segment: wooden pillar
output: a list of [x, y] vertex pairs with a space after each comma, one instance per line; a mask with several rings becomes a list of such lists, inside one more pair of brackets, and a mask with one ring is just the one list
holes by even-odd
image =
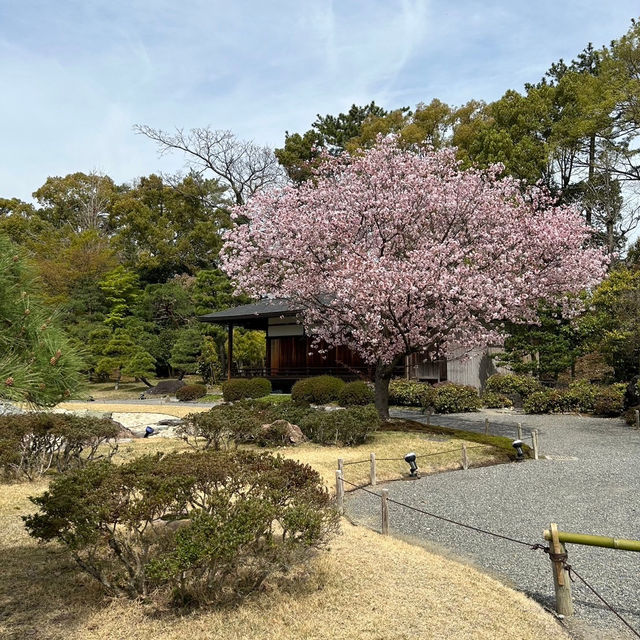
[[[565, 570], [563, 561], [559, 559], [551, 559], [553, 571], [554, 584], [556, 599], [556, 612], [565, 616], [572, 616], [574, 612], [571, 594], [571, 588], [570, 579], [567, 571]], [[553, 553], [560, 557], [567, 553], [564, 545], [559, 542], [557, 525], [553, 522], [550, 527], [551, 537], [551, 541], [550, 548]]]
[[344, 485], [342, 479], [342, 473], [340, 470], [336, 470], [336, 504], [338, 512], [342, 515], [344, 514]]
[[265, 368], [267, 377], [271, 376], [271, 340], [268, 334], [268, 329], [266, 335], [266, 343]]
[[389, 531], [389, 527], [388, 498], [388, 489], [384, 488], [381, 493], [381, 531], [383, 535], [388, 535]]
[[231, 322], [228, 326], [228, 341], [227, 364], [227, 378], [229, 381], [232, 377], [232, 372], [233, 350], [233, 331], [234, 327]]
[[376, 486], [377, 482], [376, 464], [376, 460], [375, 453], [371, 451], [370, 456], [370, 483], [372, 486]]

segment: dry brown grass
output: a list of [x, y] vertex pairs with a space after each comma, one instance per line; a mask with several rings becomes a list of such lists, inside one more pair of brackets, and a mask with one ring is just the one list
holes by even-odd
[[0, 559], [4, 574], [0, 583], [0, 637], [15, 640], [29, 638], [40, 640], [171, 640], [184, 637], [193, 640], [316, 640], [340, 637], [346, 640], [400, 640], [453, 638], [469, 640], [513, 638], [516, 620], [519, 640], [568, 639], [554, 621], [538, 605], [484, 574], [401, 541], [390, 539], [343, 522], [342, 531], [328, 552], [322, 552], [305, 568], [306, 580], [297, 574], [268, 585], [264, 590], [236, 608], [217, 610], [207, 609], [178, 615], [159, 608], [155, 604], [106, 599], [89, 579], [84, 577], [55, 545], [37, 546], [24, 532], [19, 515], [31, 511], [27, 496], [42, 491], [46, 482], [0, 486]]
[[205, 407], [196, 407], [185, 404], [181, 404], [170, 402], [164, 403], [144, 404], [121, 404], [93, 402], [65, 402], [57, 405], [57, 408], [72, 411], [87, 411], [119, 413], [153, 413], [169, 415], [180, 418], [190, 413], [200, 412], [209, 410]]
[[[166, 640], [182, 638], [193, 640], [327, 640], [339, 637], [345, 640], [463, 639], [469, 640], [513, 638], [516, 623], [519, 640], [569, 639], [553, 619], [531, 600], [476, 570], [404, 542], [381, 536], [343, 521], [342, 530], [329, 551], [320, 552], [304, 569], [267, 585], [265, 590], [232, 609], [205, 609], [176, 615], [155, 604], [106, 599], [93, 581], [81, 573], [57, 545], [38, 545], [27, 536], [19, 516], [34, 511], [27, 498], [46, 489], [46, 480], [36, 482], [0, 486], [0, 622], [0, 637], [9, 640]], [[367, 459], [371, 450], [380, 458], [402, 456], [411, 449], [420, 454], [456, 448], [457, 452], [425, 459], [420, 468], [427, 472], [427, 462], [449, 469], [459, 464], [461, 440], [450, 441], [422, 433], [377, 433], [371, 444], [345, 449], [307, 444], [280, 452], [315, 467], [332, 485], [338, 456], [347, 461]], [[186, 444], [176, 439], [148, 438], [122, 444], [117, 458], [121, 461], [146, 453], [188, 449]], [[381, 479], [407, 474], [405, 462], [378, 463], [378, 474]], [[346, 466], [346, 478], [359, 484], [368, 478], [368, 464]], [[494, 455], [481, 449], [469, 450], [473, 460], [485, 463]]]

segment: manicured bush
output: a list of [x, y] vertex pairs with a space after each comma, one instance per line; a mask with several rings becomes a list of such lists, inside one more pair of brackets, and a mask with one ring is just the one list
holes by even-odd
[[77, 415], [32, 412], [21, 414], [5, 415], [0, 417], [0, 468], [5, 477], [17, 479], [24, 477], [31, 480], [53, 469], [60, 471], [83, 465], [88, 461], [105, 457], [110, 459], [115, 453], [118, 447], [116, 439], [122, 427], [110, 419]]
[[154, 594], [154, 599], [170, 596], [179, 604], [236, 599], [259, 588], [265, 579], [297, 562], [305, 562], [313, 550], [323, 545], [337, 526], [337, 514], [317, 472], [293, 460], [249, 452], [194, 452], [142, 457], [122, 465], [95, 462], [57, 477], [43, 495], [31, 499], [40, 511], [24, 518], [28, 533], [42, 542], [57, 541], [64, 545], [81, 569], [98, 581], [109, 595], [126, 595], [132, 598]]
[[324, 375], [298, 380], [293, 386], [291, 396], [292, 401], [299, 404], [316, 404], [321, 405], [337, 401], [340, 393], [345, 384], [343, 380], [332, 376]]
[[417, 407], [429, 405], [433, 392], [433, 387], [428, 383], [399, 379], [390, 381], [389, 390], [389, 404], [400, 406], [413, 406]]
[[594, 408], [594, 404], [597, 394], [601, 388], [592, 384], [585, 380], [579, 380], [571, 383], [568, 389], [560, 392], [560, 396], [555, 411], [569, 411], [592, 412]]
[[530, 376], [511, 374], [495, 374], [487, 379], [484, 390], [509, 395], [518, 393], [522, 399], [525, 399], [535, 392], [542, 391], [543, 388], [539, 381]]
[[487, 408], [511, 408], [513, 404], [512, 400], [505, 394], [494, 392], [489, 391], [484, 393], [481, 397], [482, 405]]
[[481, 405], [481, 401], [477, 391], [474, 387], [449, 383], [433, 387], [433, 394], [428, 405], [425, 408], [431, 407], [437, 413], [455, 413], [476, 411], [480, 409]]
[[263, 422], [259, 413], [251, 408], [237, 404], [235, 405], [219, 405], [206, 412], [192, 413], [187, 415], [176, 429], [176, 434], [191, 446], [198, 449], [211, 449], [218, 450], [223, 446], [227, 449], [231, 443], [247, 442], [253, 440]]
[[547, 389], [549, 390], [538, 391], [529, 395], [525, 401], [523, 406], [525, 413], [532, 414], [541, 414], [554, 412], [559, 410], [559, 408], [563, 406], [562, 395], [558, 390]]
[[201, 398], [207, 395], [207, 391], [206, 386], [198, 384], [189, 384], [191, 385], [186, 385], [180, 388], [176, 391], [176, 398], [181, 401], [189, 401]]
[[316, 410], [310, 412], [300, 421], [299, 425], [305, 436], [314, 442], [325, 445], [335, 445], [350, 446], [363, 444], [374, 431], [378, 429], [380, 422], [377, 412], [372, 405], [362, 407], [350, 407], [346, 409], [332, 411]]
[[624, 412], [622, 416], [627, 424], [631, 426], [636, 426], [635, 411], [640, 409], [640, 405], [636, 405], [630, 407]]
[[624, 409], [624, 385], [612, 385], [612, 386], [601, 388], [597, 393], [593, 405], [593, 414], [605, 417], [613, 417], [620, 416]]
[[369, 384], [363, 381], [354, 381], [346, 384], [339, 392], [338, 401], [341, 406], [362, 406], [372, 404], [375, 399], [374, 391]]
[[268, 379], [259, 377], [249, 378], [248, 383], [249, 398], [259, 398], [269, 396], [272, 392], [272, 384]]
[[223, 399], [227, 402], [233, 402], [249, 398], [257, 398], [266, 396], [270, 394], [272, 389], [270, 381], [264, 378], [238, 378], [225, 381], [222, 384]]

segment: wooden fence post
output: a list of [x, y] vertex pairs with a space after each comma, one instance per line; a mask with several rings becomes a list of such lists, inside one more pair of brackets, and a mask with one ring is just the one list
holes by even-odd
[[[564, 560], [561, 558], [551, 558], [556, 599], [556, 609], [557, 613], [565, 616], [570, 616], [574, 614], [571, 592], [571, 582], [568, 573], [564, 567]], [[550, 549], [553, 554], [560, 556], [564, 555], [566, 560], [566, 547], [558, 540], [558, 529], [556, 523], [551, 523], [550, 528], [551, 536]]]
[[344, 461], [342, 458], [338, 458], [338, 469], [344, 476]]
[[517, 438], [520, 440], [522, 440], [523, 435], [522, 424], [523, 423], [517, 423]]
[[462, 446], [462, 469], [467, 471], [468, 467], [468, 461], [467, 448], [465, 443], [463, 443]]
[[639, 429], [640, 429], [640, 410], [636, 410], [638, 409], [634, 410], [635, 418], [635, 427]]
[[538, 431], [539, 430], [536, 429], [532, 430], [532, 440], [534, 455], [534, 460], [538, 460], [539, 458], [538, 437]]
[[342, 473], [340, 470], [336, 470], [336, 500], [338, 512], [342, 515], [344, 514], [344, 485], [342, 479]]
[[376, 466], [376, 457], [374, 452], [370, 452], [370, 484], [375, 487], [377, 483]]
[[485, 424], [485, 428], [484, 432], [486, 436], [487, 435], [489, 434], [489, 419], [487, 418], [486, 417], [484, 422]]
[[387, 503], [388, 495], [388, 489], [384, 488], [386, 489], [382, 489], [381, 496], [381, 514], [382, 518], [381, 527], [381, 531], [383, 535], [388, 535], [389, 531], [389, 524], [388, 501]]

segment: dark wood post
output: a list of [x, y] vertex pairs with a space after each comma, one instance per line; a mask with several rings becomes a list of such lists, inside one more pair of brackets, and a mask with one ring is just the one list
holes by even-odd
[[266, 334], [266, 343], [265, 366], [265, 372], [267, 377], [271, 376], [271, 340], [268, 334], [268, 328]]
[[228, 326], [228, 341], [227, 364], [227, 378], [229, 381], [232, 377], [232, 371], [233, 349], [233, 330], [234, 326], [231, 322]]

